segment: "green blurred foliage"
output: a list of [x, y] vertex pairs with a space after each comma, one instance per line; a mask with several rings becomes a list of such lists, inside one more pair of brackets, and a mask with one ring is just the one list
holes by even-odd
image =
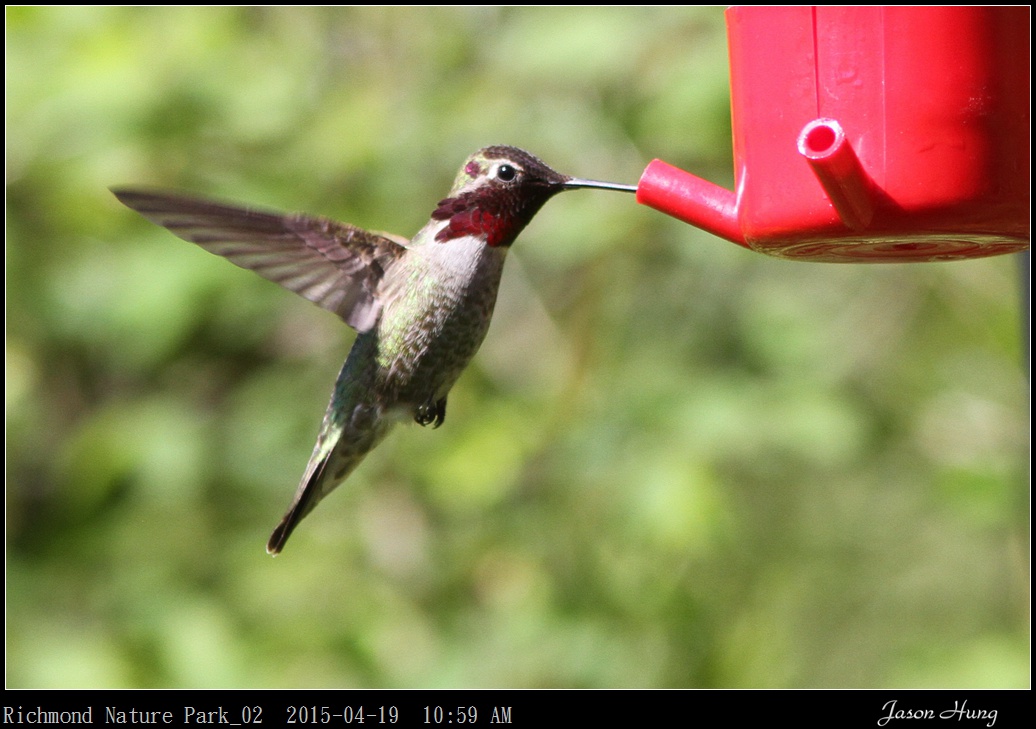
[[784, 262], [746, 251], [605, 192], [577, 192], [552, 201], [515, 244], [488, 341], [451, 396], [449, 422], [439, 431], [402, 427], [301, 526], [280, 558], [265, 555], [264, 541], [293, 494], [352, 333], [333, 316], [168, 234], [118, 205], [106, 187], [127, 182], [179, 188], [411, 234], [423, 223], [467, 154], [490, 142], [522, 145], [569, 174], [631, 182], [656, 155], [725, 185], [732, 179], [723, 11], [710, 8], [324, 9], [23, 7], [7, 9], [7, 684], [12, 687], [1012, 687], [1028, 686], [1027, 388], [1022, 371], [1016, 261], [1006, 258], [944, 264], [852, 266]]

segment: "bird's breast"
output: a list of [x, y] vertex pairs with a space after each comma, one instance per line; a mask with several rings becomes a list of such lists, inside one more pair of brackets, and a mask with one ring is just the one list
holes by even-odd
[[505, 251], [488, 247], [475, 237], [440, 243], [432, 243], [412, 251], [415, 259], [404, 262], [405, 268], [399, 272], [377, 328], [378, 348], [378, 364], [387, 388], [395, 393], [400, 404], [417, 406], [432, 398], [444, 397], [478, 349], [487, 332], [497, 295]]

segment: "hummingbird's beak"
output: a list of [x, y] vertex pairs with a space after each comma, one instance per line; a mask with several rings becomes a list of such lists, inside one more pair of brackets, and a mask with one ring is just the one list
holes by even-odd
[[637, 193], [637, 186], [633, 185], [627, 185], [615, 183], [582, 179], [574, 178], [570, 178], [563, 183], [563, 189], [594, 188], [633, 193]]

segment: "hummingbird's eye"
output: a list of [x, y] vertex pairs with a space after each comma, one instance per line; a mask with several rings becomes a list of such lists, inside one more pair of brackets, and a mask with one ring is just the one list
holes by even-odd
[[517, 170], [514, 166], [507, 164], [502, 164], [496, 168], [496, 177], [502, 181], [509, 182], [515, 179], [517, 175]]

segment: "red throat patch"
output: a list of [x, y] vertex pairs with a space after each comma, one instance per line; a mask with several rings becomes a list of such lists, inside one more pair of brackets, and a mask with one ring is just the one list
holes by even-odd
[[492, 247], [499, 246], [505, 238], [507, 226], [504, 220], [484, 210], [476, 209], [471, 209], [462, 211], [451, 216], [447, 225], [440, 230], [436, 236], [436, 241], [443, 242], [470, 235], [475, 236], [485, 236], [488, 245]]

